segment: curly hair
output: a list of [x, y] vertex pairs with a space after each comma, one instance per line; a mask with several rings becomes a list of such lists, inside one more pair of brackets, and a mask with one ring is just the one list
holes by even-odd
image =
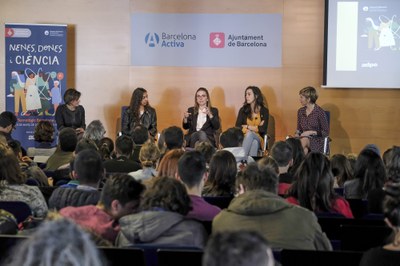
[[[245, 91], [245, 100], [243, 104], [243, 109], [244, 113], [248, 119], [252, 120], [252, 114], [255, 110], [259, 110], [262, 108], [260, 107], [265, 107], [265, 103], [264, 96], [259, 88], [255, 86], [248, 86]], [[246, 98], [246, 93], [249, 89], [250, 90], [253, 92], [255, 100], [255, 103], [254, 110], [251, 109], [251, 105], [247, 103]]]
[[161, 208], [168, 211], [175, 212], [183, 215], [187, 215], [192, 208], [191, 204], [191, 200], [188, 194], [184, 185], [176, 179], [167, 177], [159, 177], [154, 183], [152, 187], [147, 190], [144, 194], [143, 199], [141, 205], [141, 210], [150, 210], [156, 208]]
[[143, 167], [155, 167], [157, 162], [160, 157], [160, 152], [157, 146], [154, 142], [146, 142], [141, 148], [139, 154], [139, 159]]
[[54, 139], [54, 135], [55, 129], [53, 125], [48, 121], [44, 120], [40, 120], [42, 121], [39, 121], [35, 128], [34, 135], [34, 137], [35, 141], [42, 142], [52, 142]]

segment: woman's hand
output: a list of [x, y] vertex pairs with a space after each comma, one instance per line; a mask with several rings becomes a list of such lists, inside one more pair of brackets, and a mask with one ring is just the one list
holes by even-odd
[[205, 108], [204, 109], [204, 113], [206, 113], [209, 117], [211, 120], [213, 117], [213, 116], [209, 108], [207, 107]]
[[77, 135], [82, 134], [84, 133], [84, 129], [82, 128], [78, 128], [76, 129], [75, 130]]
[[185, 110], [183, 119], [184, 123], [187, 123], [188, 117], [192, 114], [190, 113], [186, 111]]

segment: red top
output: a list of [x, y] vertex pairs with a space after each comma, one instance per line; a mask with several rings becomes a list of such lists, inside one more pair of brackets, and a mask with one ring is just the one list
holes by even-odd
[[[332, 213], [337, 213], [341, 214], [347, 218], [354, 218], [350, 207], [348, 202], [343, 198], [339, 197], [337, 197], [333, 203], [332, 209]], [[285, 199], [290, 203], [297, 205], [299, 205], [299, 203], [297, 199], [293, 197], [289, 197]]]

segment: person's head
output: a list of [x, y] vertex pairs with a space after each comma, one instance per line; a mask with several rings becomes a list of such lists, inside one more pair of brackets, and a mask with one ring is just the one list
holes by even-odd
[[167, 128], [164, 130], [164, 139], [166, 147], [170, 150], [173, 149], [178, 149], [183, 147], [184, 143], [184, 139], [183, 132], [181, 128], [176, 126], [172, 126]]
[[177, 173], [178, 173], [178, 162], [181, 157], [184, 153], [185, 152], [181, 149], [173, 149], [169, 151], [163, 156], [163, 157], [160, 162], [157, 169], [159, 178], [160, 177], [164, 177], [164, 176], [168, 177], [175, 178]]
[[257, 163], [260, 167], [268, 167], [274, 172], [278, 175], [280, 174], [279, 167], [279, 166], [276, 160], [270, 156], [266, 156], [258, 160]]
[[44, 221], [38, 229], [27, 239], [19, 243], [13, 250], [13, 252], [6, 262], [6, 265], [24, 265], [28, 266], [41, 265], [79, 265], [84, 266], [97, 265], [102, 266], [104, 259], [94, 243], [91, 239], [90, 235], [73, 222], [63, 218], [52, 221]]
[[290, 166], [290, 165], [293, 161], [293, 155], [292, 148], [289, 144], [284, 141], [279, 141], [275, 143], [274, 144], [271, 149], [271, 157], [274, 158], [277, 163], [279, 167], [285, 167]]
[[55, 130], [53, 124], [48, 121], [44, 120], [40, 120], [42, 121], [39, 121], [35, 128], [34, 135], [34, 137], [35, 141], [40, 142], [52, 142], [54, 139], [54, 134]]
[[83, 135], [83, 138], [91, 139], [91, 140], [95, 141], [96, 144], [103, 138], [106, 132], [105, 128], [104, 127], [100, 120], [92, 120], [94, 121], [90, 122], [88, 126], [87, 126]]
[[145, 189], [145, 187], [141, 182], [137, 181], [129, 175], [125, 174], [118, 174], [108, 178], [102, 190], [101, 195], [100, 201], [104, 208], [114, 219], [118, 219], [126, 215], [137, 212], [139, 207], [141, 196]]
[[139, 159], [143, 167], [151, 167], [155, 168], [157, 162], [160, 157], [160, 152], [157, 146], [154, 142], [146, 142], [141, 148], [139, 154]]
[[235, 192], [235, 181], [237, 173], [237, 169], [236, 160], [232, 153], [224, 150], [220, 150], [215, 153], [211, 159], [209, 166], [209, 173], [207, 183], [208, 186], [210, 186], [217, 192], [221, 191], [233, 195]]
[[147, 91], [143, 88], [137, 87], [132, 93], [131, 99], [130, 102], [130, 109], [136, 121], [138, 121], [140, 113], [139, 114], [139, 109], [141, 106], [144, 107], [149, 105], [148, 96], [148, 95]]
[[316, 89], [313, 87], [309, 86], [304, 88], [299, 91], [300, 103], [304, 106], [309, 103], [313, 104], [317, 102], [318, 96]]
[[278, 176], [271, 168], [257, 165], [257, 163], [249, 163], [243, 171], [239, 172], [236, 181], [236, 185], [239, 191], [242, 186], [245, 191], [260, 190], [264, 190], [272, 193], [277, 194], [278, 190], [278, 185], [279, 181]]
[[318, 152], [312, 152], [307, 155], [305, 159], [298, 169], [296, 179], [289, 190], [289, 195], [297, 198], [301, 206], [313, 211], [330, 212], [332, 207], [331, 203], [334, 197], [333, 185], [334, 179], [330, 166], [330, 163], [326, 156]]
[[289, 173], [294, 176], [298, 168], [304, 159], [305, 157], [304, 150], [303, 148], [300, 140], [296, 138], [287, 138], [285, 142], [289, 144], [291, 146], [293, 155], [293, 161], [292, 165], [289, 170]]
[[385, 197], [383, 205], [383, 212], [386, 219], [385, 219], [388, 224], [389, 221], [389, 226], [396, 230], [396, 234], [397, 233], [400, 227], [400, 186], [399, 179], [395, 180], [397, 181], [386, 183], [384, 189], [385, 193]]
[[352, 169], [349, 161], [345, 155], [340, 154], [336, 154], [331, 157], [330, 162], [331, 160], [331, 169], [333, 174], [336, 179], [339, 186], [339, 187], [343, 187], [344, 182], [348, 180], [352, 179]]
[[399, 146], [395, 146], [391, 149], [390, 156], [389, 158], [388, 156], [387, 164], [386, 168], [387, 178], [390, 182], [400, 182], [400, 148]]
[[112, 158], [114, 150], [114, 143], [112, 139], [107, 137], [103, 137], [99, 142], [99, 151], [104, 161]]
[[168, 177], [161, 177], [157, 179], [151, 187], [145, 191], [141, 205], [141, 210], [150, 210], [156, 208], [161, 208], [167, 211], [176, 212], [182, 215], [186, 216], [192, 208], [191, 205], [191, 201], [189, 196], [184, 185], [176, 179]]
[[384, 153], [383, 152], [382, 159], [384, 163], [384, 164], [386, 168], [388, 163], [390, 156], [391, 158], [391, 155], [393, 148], [391, 148], [387, 149]]
[[5, 111], [1, 113], [0, 116], [7, 118], [11, 123], [13, 128], [17, 127], [16, 126], [16, 124], [18, 120], [16, 116], [13, 112], [9, 111]]
[[8, 146], [11, 148], [18, 159], [22, 156], [21, 144], [20, 141], [16, 140], [11, 140], [9, 141], [8, 142]]
[[24, 184], [26, 181], [26, 177], [24, 173], [22, 173], [17, 157], [14, 153], [12, 149], [6, 144], [0, 143], [0, 180], [5, 180], [10, 184]]
[[64, 94], [64, 102], [69, 105], [79, 105], [80, 97], [81, 97], [81, 93], [75, 89], [74, 88], [70, 88], [66, 90]]
[[202, 153], [205, 158], [207, 164], [209, 164], [212, 157], [215, 154], [216, 150], [215, 148], [210, 142], [206, 141], [200, 141], [202, 142], [197, 142], [195, 145], [195, 150], [196, 150]]
[[382, 188], [386, 179], [386, 173], [383, 161], [379, 155], [374, 151], [370, 149], [364, 149], [358, 156], [356, 162], [354, 170], [354, 178], [359, 178], [361, 184], [359, 188], [359, 192], [363, 195], [367, 195], [369, 191], [374, 190], [372, 189]]
[[243, 133], [239, 128], [233, 127], [232, 127], [223, 132], [220, 136], [220, 145], [224, 148], [241, 147], [244, 137]]
[[123, 136], [119, 136], [116, 140], [116, 150], [117, 156], [123, 156], [130, 157], [132, 153], [134, 144], [132, 138], [126, 135], [121, 135]]
[[195, 96], [195, 101], [194, 108], [195, 106], [195, 111], [198, 111], [199, 107], [202, 106], [207, 106], [210, 110], [212, 106], [211, 103], [211, 101], [208, 90], [206, 88], [202, 87], [201, 87], [196, 91]]
[[204, 266], [223, 266], [227, 265], [232, 266], [245, 266], [249, 265], [254, 266], [273, 266], [275, 263], [271, 248], [266, 240], [258, 233], [251, 231], [226, 231], [213, 234], [207, 243], [204, 253], [202, 264]]
[[12, 122], [7, 117], [0, 115], [0, 132], [7, 134], [11, 133], [11, 132], [13, 129]]
[[60, 81], [56, 80], [53, 82], [54, 86], [54, 87], [58, 87], [59, 86], [59, 82]]
[[140, 145], [144, 144], [149, 138], [149, 134], [148, 130], [145, 126], [141, 125], [138, 125], [133, 129], [132, 134], [132, 139], [135, 144]]
[[67, 152], [73, 152], [75, 149], [78, 141], [76, 133], [74, 129], [70, 128], [63, 128], [59, 133], [59, 145], [62, 151]]
[[80, 184], [97, 185], [102, 178], [104, 173], [103, 163], [101, 158], [98, 152], [90, 149], [87, 149], [80, 152], [75, 158], [73, 166], [73, 174], [75, 178], [79, 180]]
[[248, 86], [245, 91], [245, 98], [244, 105], [249, 105], [253, 103], [255, 104], [253, 105], [260, 107], [265, 105], [264, 102], [264, 97], [261, 91], [258, 87], [254, 86]]
[[74, 155], [75, 153], [75, 156], [81, 152], [81, 151], [89, 149], [92, 150], [98, 151], [98, 148], [96, 144], [93, 140], [84, 138], [80, 139], [82, 140], [79, 140], [75, 148]]
[[189, 189], [194, 187], [198, 187], [206, 181], [206, 164], [204, 156], [198, 151], [189, 151], [185, 152], [178, 162], [178, 174], [179, 178]]

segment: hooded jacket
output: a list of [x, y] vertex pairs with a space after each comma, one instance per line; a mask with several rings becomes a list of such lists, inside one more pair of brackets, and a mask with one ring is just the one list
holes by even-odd
[[196, 221], [188, 219], [176, 212], [164, 211], [141, 211], [143, 212], [122, 217], [119, 221], [120, 225], [120, 233], [117, 238], [116, 245], [120, 247], [146, 243], [167, 245], [170, 244], [176, 246], [187, 246], [203, 248], [207, 239], [207, 234], [202, 224]]
[[228, 208], [224, 210], [213, 219], [212, 230], [213, 233], [229, 230], [252, 230], [257, 232], [266, 238], [273, 248], [294, 249], [321, 250], [332, 250], [329, 240], [322, 231], [315, 215], [310, 211], [304, 208], [290, 204], [275, 194], [262, 190], [252, 190], [245, 193], [233, 199]]

